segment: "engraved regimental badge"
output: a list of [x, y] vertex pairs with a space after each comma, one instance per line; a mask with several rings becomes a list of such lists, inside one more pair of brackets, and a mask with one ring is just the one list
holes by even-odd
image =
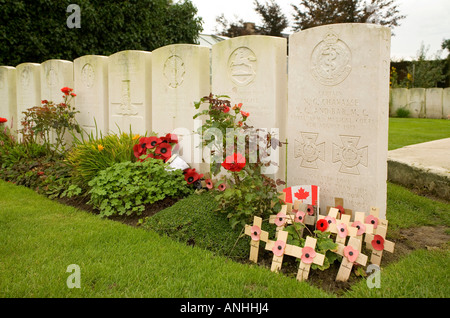
[[346, 43], [339, 39], [335, 33], [329, 32], [325, 37], [314, 49], [311, 56], [311, 71], [314, 78], [323, 85], [332, 86], [336, 85], [345, 80], [350, 73], [352, 68], [350, 64], [351, 62], [351, 52]]

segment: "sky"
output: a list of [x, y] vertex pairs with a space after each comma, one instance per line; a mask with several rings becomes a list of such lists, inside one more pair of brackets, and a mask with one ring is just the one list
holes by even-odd
[[[399, 21], [401, 25], [392, 29], [395, 34], [391, 40], [391, 59], [395, 61], [416, 59], [422, 42], [427, 49], [427, 57], [432, 58], [441, 51], [441, 57], [447, 56], [448, 52], [440, 50], [443, 39], [450, 39], [450, 0], [396, 0], [401, 14], [407, 17]], [[190, 0], [198, 9], [197, 15], [203, 18], [203, 33], [208, 34], [216, 34], [215, 29], [217, 26], [216, 17], [223, 13], [228, 21], [234, 21], [242, 19], [246, 22], [254, 22], [258, 25], [262, 21], [254, 9], [254, 0]], [[294, 11], [290, 3], [299, 4], [301, 0], [276, 0], [289, 20], [292, 25], [293, 21], [292, 15]], [[283, 32], [292, 33], [288, 28]], [[265, 3], [267, 0], [260, 0], [259, 3]]]

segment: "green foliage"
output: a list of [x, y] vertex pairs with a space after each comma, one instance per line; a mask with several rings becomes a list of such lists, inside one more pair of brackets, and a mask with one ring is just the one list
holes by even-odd
[[[42, 142], [46, 148], [49, 155], [53, 152], [61, 154], [65, 152], [66, 146], [65, 136], [66, 132], [72, 133], [76, 131], [81, 132], [80, 128], [74, 116], [80, 111], [76, 111], [70, 104], [75, 95], [66, 91], [63, 103], [55, 104], [51, 101], [43, 100], [41, 106], [35, 106], [28, 109], [24, 112], [24, 117], [21, 123], [23, 128], [19, 130], [23, 135], [25, 143], [31, 143]], [[67, 89], [71, 91], [73, 90], [66, 87], [61, 90]]]
[[131, 130], [129, 134], [120, 132], [119, 135], [112, 134], [104, 136], [92, 133], [89, 134], [86, 140], [82, 134], [82, 138], [75, 138], [74, 142], [74, 146], [66, 156], [67, 162], [73, 169], [73, 182], [86, 189], [88, 184], [100, 171], [112, 166], [116, 163], [129, 161], [134, 162], [136, 159], [133, 153], [133, 146], [138, 143], [139, 135], [133, 135]]
[[441, 52], [438, 52], [430, 59], [427, 58], [429, 47], [425, 47], [422, 42], [417, 54], [417, 58], [410, 63], [407, 68], [407, 72], [411, 75], [410, 81], [411, 83], [411, 87], [417, 87], [426, 88], [437, 87], [439, 83], [444, 81], [446, 76], [444, 72], [445, 60], [443, 60], [439, 57]]
[[[275, 149], [283, 144], [263, 130], [247, 126], [246, 121], [251, 114], [244, 111], [242, 102], [233, 106], [226, 95], [215, 96], [211, 94], [195, 104], [195, 108], [201, 110], [193, 117], [206, 116], [204, 123], [197, 131], [202, 135], [202, 147], [207, 147], [211, 149], [211, 174], [216, 177], [223, 167], [225, 172], [217, 183], [219, 191], [214, 191], [215, 199], [219, 204], [216, 212], [226, 213], [232, 227], [241, 226], [252, 221], [254, 215], [265, 217], [278, 211], [281, 206], [278, 197], [277, 185], [284, 184], [281, 180], [275, 181], [263, 174], [264, 167], [279, 164], [269, 161], [270, 148]], [[209, 104], [206, 109], [200, 107], [204, 102]], [[234, 153], [224, 159], [224, 154]]]
[[144, 229], [155, 231], [160, 234], [167, 235], [175, 240], [209, 250], [219, 255], [229, 256], [235, 258], [248, 259], [249, 251], [249, 241], [240, 238], [242, 228], [231, 229], [226, 217], [221, 214], [213, 213], [218, 206], [210, 192], [204, 192], [200, 194], [194, 194], [178, 202], [172, 206], [152, 216], [145, 219], [143, 226]]
[[405, 118], [409, 117], [410, 113], [410, 112], [407, 108], [403, 107], [396, 109], [396, 117], [401, 118]]
[[152, 51], [161, 46], [178, 43], [195, 43], [199, 33], [202, 29], [201, 18], [196, 16], [197, 8], [188, 0], [175, 2], [171, 0], [110, 1], [98, 0], [80, 0], [76, 2], [80, 9], [80, 16], [81, 28], [68, 28], [67, 20], [72, 13], [66, 12], [67, 8], [74, 1], [66, 0], [18, 0], [16, 1], [0, 1], [0, 65], [15, 65], [25, 62], [35, 62], [40, 63], [49, 59], [60, 59], [73, 60], [78, 57], [91, 54], [104, 55], [109, 55], [122, 50], [139, 50]]
[[89, 203], [99, 210], [101, 216], [141, 214], [144, 210], [146, 204], [151, 204], [161, 200], [167, 197], [183, 197], [193, 192], [188, 187], [181, 170], [166, 171], [167, 165], [160, 160], [150, 158], [143, 162], [134, 162], [128, 161], [117, 163], [106, 169], [99, 172], [98, 176], [93, 179], [89, 182], [91, 199]]

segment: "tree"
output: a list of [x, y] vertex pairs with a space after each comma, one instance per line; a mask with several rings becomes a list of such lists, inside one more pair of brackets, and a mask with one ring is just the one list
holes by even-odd
[[254, 2], [255, 6], [255, 10], [261, 17], [263, 22], [262, 26], [258, 27], [260, 34], [268, 35], [273, 36], [281, 36], [282, 31], [286, 29], [289, 25], [289, 22], [287, 18], [282, 12], [280, 7], [274, 0], [270, 0], [270, 3], [266, 1], [265, 5], [261, 4], [256, 0]]
[[407, 79], [412, 84], [407, 87], [420, 87], [424, 88], [437, 87], [439, 83], [443, 82], [445, 80], [444, 69], [444, 65], [445, 61], [440, 58], [441, 53], [439, 50], [432, 59], [427, 59], [427, 54], [429, 50], [429, 47], [427, 47], [422, 43], [419, 50], [417, 54], [417, 59], [412, 61], [410, 65], [406, 68], [409, 75]]
[[406, 17], [399, 14], [398, 6], [394, 0], [335, 0], [331, 1], [327, 0], [301, 0], [299, 5], [292, 5], [295, 12], [293, 16], [295, 22], [293, 27], [295, 31], [304, 30], [309, 28], [327, 24], [342, 23], [373, 23], [383, 25], [392, 28], [399, 26], [399, 21]]
[[150, 51], [165, 45], [177, 43], [195, 43], [199, 33], [202, 29], [201, 18], [196, 17], [197, 10], [190, 0], [175, 3], [171, 0], [82, 0], [75, 1], [80, 8], [80, 28], [69, 28], [66, 21], [70, 15], [66, 8], [74, 1], [68, 0], [22, 0], [8, 1], [0, 0], [0, 65], [16, 65], [23, 62], [35, 62], [40, 63], [49, 59], [63, 59], [72, 60], [80, 56], [91, 54], [108, 55], [123, 50], [143, 50]]
[[235, 19], [235, 21], [228, 21], [223, 14], [222, 14], [215, 19], [220, 29], [216, 27], [216, 31], [221, 35], [231, 37], [256, 34], [261, 35], [282, 36], [281, 32], [289, 26], [288, 20], [282, 12], [280, 7], [274, 0], [266, 1], [263, 5], [256, 0], [254, 1], [255, 7], [255, 11], [262, 17], [262, 25], [254, 25], [256, 23], [246, 22], [242, 19]]

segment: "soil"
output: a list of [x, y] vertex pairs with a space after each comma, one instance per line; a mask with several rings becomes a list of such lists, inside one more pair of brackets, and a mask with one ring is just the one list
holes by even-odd
[[[430, 250], [449, 247], [450, 239], [450, 235], [446, 233], [449, 227], [443, 226], [422, 226], [418, 227], [398, 230], [399, 231], [393, 234], [394, 238], [387, 237], [387, 239], [393, 241], [395, 245], [394, 253], [384, 252], [382, 259], [381, 267], [384, 267], [391, 263], [395, 262], [402, 258], [414, 250], [421, 249], [426, 249]], [[310, 271], [309, 277], [307, 282], [327, 292], [333, 293], [339, 296], [349, 289], [354, 284], [365, 278], [356, 275], [354, 270], [347, 282], [336, 282], [335, 280], [340, 266], [340, 262], [334, 262], [329, 268], [323, 271], [317, 270]], [[166, 199], [146, 207], [145, 211], [140, 215], [108, 217], [109, 219], [123, 223], [135, 227], [139, 226], [139, 220], [153, 215], [166, 208], [176, 203], [178, 199], [166, 198]], [[285, 257], [281, 271], [282, 274], [295, 279], [297, 274], [299, 264], [293, 257]], [[96, 214], [100, 213], [87, 204], [87, 199], [80, 198], [76, 199], [65, 199], [59, 199], [59, 202]], [[258, 265], [270, 269], [272, 260], [272, 253], [267, 253], [260, 249], [258, 261]], [[250, 260], [240, 260], [241, 263], [250, 264]], [[363, 253], [370, 255], [368, 252], [363, 249]], [[189, 246], [189, 241], [185, 243]]]

